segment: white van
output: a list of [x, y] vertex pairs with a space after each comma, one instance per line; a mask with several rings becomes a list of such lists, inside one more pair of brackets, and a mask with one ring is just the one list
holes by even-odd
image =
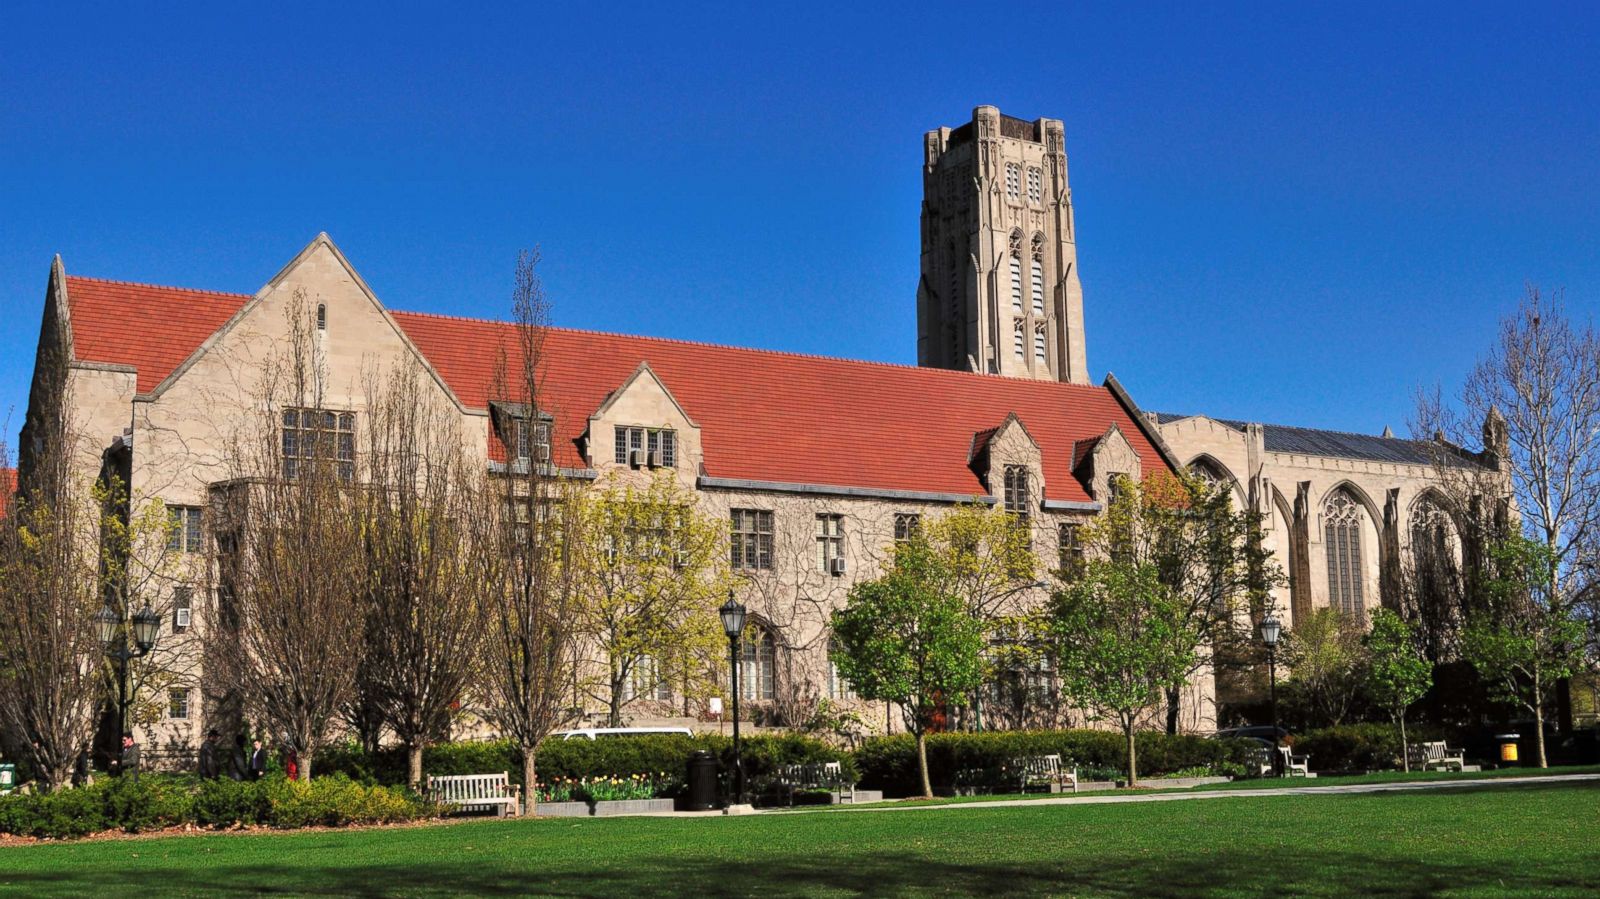
[[687, 736], [692, 736], [691, 729], [679, 727], [644, 727], [642, 728], [590, 728], [559, 731], [552, 735], [564, 740], [579, 739], [594, 740], [602, 736], [628, 736], [652, 734], [673, 734]]

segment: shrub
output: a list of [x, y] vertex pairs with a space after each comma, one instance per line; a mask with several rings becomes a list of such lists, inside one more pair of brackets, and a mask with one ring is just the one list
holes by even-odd
[[405, 790], [360, 784], [341, 776], [294, 782], [275, 775], [259, 782], [197, 781], [191, 777], [148, 774], [138, 778], [111, 778], [87, 787], [65, 789], [49, 794], [16, 795], [0, 798], [0, 832], [48, 838], [76, 837], [110, 829], [136, 832], [189, 823], [209, 827], [258, 824], [284, 828], [386, 823], [417, 819], [434, 813], [435, 807]]
[[[690, 736], [670, 734], [649, 734], [633, 736], [545, 741], [538, 756], [538, 775], [542, 784], [639, 776], [681, 780], [690, 752], [707, 749], [717, 753], [724, 771], [732, 768], [732, 738], [711, 734]], [[448, 742], [427, 748], [423, 760], [424, 776], [507, 772], [513, 785], [522, 785], [521, 751], [509, 740]], [[743, 756], [748, 777], [766, 776], [780, 765], [836, 761], [854, 776], [848, 753], [818, 739], [797, 734], [757, 735], [743, 740]], [[320, 772], [342, 774], [362, 783], [403, 784], [406, 771], [403, 747], [386, 747], [370, 755], [351, 743], [319, 752], [316, 763]]]
[[[929, 772], [936, 792], [947, 793], [953, 791], [960, 773], [963, 786], [995, 787], [999, 771], [1006, 762], [1017, 757], [1059, 754], [1066, 766], [1077, 766], [1085, 779], [1091, 769], [1125, 771], [1126, 749], [1121, 735], [1112, 731], [1076, 730], [933, 734], [928, 740]], [[1249, 742], [1147, 732], [1135, 736], [1141, 776], [1154, 776], [1182, 770], [1204, 769], [1210, 773], [1230, 774], [1242, 771], [1252, 749]], [[920, 794], [914, 740], [904, 734], [867, 740], [855, 753], [862, 788], [882, 790], [893, 797]]]
[[[1346, 771], [1387, 770], [1400, 768], [1402, 748], [1397, 727], [1390, 723], [1361, 723], [1336, 726], [1309, 731], [1294, 738], [1295, 752], [1309, 755], [1312, 769], [1318, 771]], [[1442, 732], [1426, 725], [1414, 725], [1408, 729], [1408, 737], [1414, 742], [1442, 739]]]

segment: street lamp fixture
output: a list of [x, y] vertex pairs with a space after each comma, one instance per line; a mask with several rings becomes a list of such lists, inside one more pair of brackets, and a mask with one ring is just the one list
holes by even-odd
[[1281, 623], [1271, 611], [1260, 623], [1261, 639], [1267, 650], [1269, 666], [1269, 689], [1273, 746], [1272, 764], [1274, 772], [1281, 773], [1281, 757], [1276, 699], [1275, 654], [1281, 634]]
[[130, 660], [148, 655], [152, 651], [157, 640], [162, 617], [147, 606], [132, 616], [131, 627], [124, 628], [121, 616], [110, 607], [104, 607], [94, 616], [99, 639], [107, 656], [116, 663], [118, 676], [118, 713], [119, 737], [128, 731], [128, 677]]
[[718, 611], [730, 645], [732, 730], [734, 753], [734, 795], [730, 807], [744, 805], [745, 783], [744, 770], [742, 764], [742, 747], [739, 725], [739, 702], [740, 692], [739, 675], [740, 637], [746, 621], [747, 609], [736, 601], [734, 590], [730, 587], [727, 601]]

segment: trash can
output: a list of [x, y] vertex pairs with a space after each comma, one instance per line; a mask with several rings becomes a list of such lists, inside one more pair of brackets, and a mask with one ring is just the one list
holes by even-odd
[[9, 795], [16, 787], [16, 766], [10, 763], [0, 762], [0, 795]]
[[1517, 765], [1519, 760], [1518, 742], [1520, 735], [1515, 733], [1495, 735], [1495, 739], [1500, 742], [1500, 761], [1503, 767]]
[[686, 789], [683, 806], [684, 811], [708, 811], [718, 808], [718, 763], [717, 756], [709, 750], [696, 750], [689, 755], [686, 766]]

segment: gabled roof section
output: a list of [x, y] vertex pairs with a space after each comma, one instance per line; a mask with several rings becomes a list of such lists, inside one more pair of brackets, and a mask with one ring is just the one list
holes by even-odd
[[[1140, 425], [1119, 385], [1097, 387], [551, 327], [545, 332], [541, 408], [554, 416], [553, 465], [571, 469], [587, 468], [578, 443], [591, 418], [618, 386], [648, 370], [701, 430], [705, 477], [756, 482], [959, 496], [985, 496], [989, 491], [969, 465], [976, 434], [992, 427], [1003, 409], [1026, 423], [1048, 473], [1071, 469], [1077, 442], [1098, 438], [1114, 425], [1130, 440], [1147, 473], [1172, 466]], [[74, 335], [81, 360], [134, 366], [141, 394], [173, 375], [254, 297], [90, 279], [69, 279]], [[511, 323], [385, 310], [386, 314], [467, 411], [487, 413], [501, 358], [512, 372], [522, 365], [516, 327]], [[1092, 502], [1075, 477], [1047, 477], [1045, 500]]]
[[[1061, 472], [1070, 466], [1074, 442], [1104, 434], [1114, 422], [1136, 448], [1146, 472], [1168, 467], [1161, 455], [1107, 388], [604, 333], [551, 328], [544, 334], [545, 378], [541, 405], [555, 417], [554, 464], [575, 469], [587, 464], [577, 453], [577, 439], [617, 385], [628, 381], [645, 362], [701, 431], [705, 476], [720, 479], [975, 496], [989, 493], [969, 464], [976, 434], [992, 427], [999, 409], [1014, 412], [1041, 450], [1045, 471]], [[396, 311], [392, 315], [467, 405], [481, 408], [486, 402], [499, 352], [513, 371], [522, 363], [514, 324]], [[1047, 500], [1092, 502], [1081, 484], [1069, 477], [1047, 477]]]
[[65, 280], [75, 361], [132, 366], [136, 372], [137, 393], [150, 393], [253, 298], [248, 295], [187, 289], [66, 275]]
[[678, 401], [671, 390], [652, 369], [648, 360], [643, 360], [619, 387], [609, 393], [600, 406], [593, 411], [589, 417], [594, 418], [601, 416], [643, 376], [651, 379], [688, 423], [692, 427], [698, 427], [693, 418]]

